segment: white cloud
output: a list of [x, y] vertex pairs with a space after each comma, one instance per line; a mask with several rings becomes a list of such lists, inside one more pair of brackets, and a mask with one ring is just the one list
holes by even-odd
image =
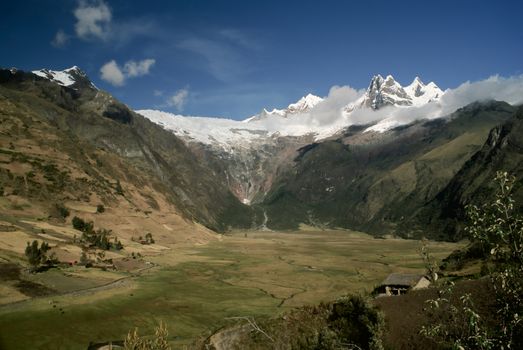
[[189, 90], [186, 88], [179, 90], [167, 100], [167, 104], [172, 107], [175, 107], [178, 111], [182, 111], [184, 106], [187, 101], [189, 94]]
[[317, 138], [320, 139], [342, 129], [347, 126], [347, 120], [343, 112], [343, 108], [356, 100], [364, 94], [364, 90], [357, 90], [349, 86], [333, 86], [324, 100], [308, 111], [286, 118], [282, 118], [279, 116], [272, 116], [248, 124], [268, 131], [271, 133], [277, 132], [283, 135], [303, 135], [312, 132], [317, 133]]
[[68, 42], [70, 38], [71, 37], [62, 30], [61, 28], [55, 35], [55, 36], [51, 42], [51, 45], [58, 48], [64, 47]]
[[440, 101], [443, 109], [443, 113], [449, 113], [460, 107], [476, 101], [493, 100], [505, 101], [511, 104], [518, 104], [523, 103], [523, 75], [506, 78], [496, 75], [482, 81], [472, 82], [467, 81], [456, 88], [447, 91]]
[[102, 66], [100, 70], [101, 74], [101, 79], [115, 86], [120, 86], [124, 85], [125, 81], [125, 77], [122, 71], [114, 59], [113, 61], [108, 62]]
[[164, 92], [165, 91], [159, 90], [154, 90], [153, 93], [154, 96], [158, 97], [163, 96]]
[[135, 77], [142, 76], [148, 74], [150, 69], [155, 63], [155, 59], [146, 59], [138, 62], [132, 61], [128, 61], [124, 66], [124, 70], [127, 77]]
[[330, 90], [328, 96], [320, 103], [311, 110], [313, 121], [316, 125], [326, 125], [336, 123], [342, 116], [342, 111], [344, 107], [353, 102], [363, 95], [364, 90], [357, 90], [349, 86], [333, 86]]
[[126, 62], [122, 69], [115, 60], [112, 60], [103, 65], [100, 70], [101, 74], [101, 79], [110, 83], [115, 86], [123, 86], [128, 78], [132, 78], [141, 76], [149, 74], [150, 69], [155, 63], [155, 59], [148, 58], [141, 61], [136, 62], [131, 60]]
[[110, 26], [112, 18], [111, 10], [103, 0], [92, 1], [80, 0], [78, 6], [73, 13], [76, 18], [75, 31], [78, 37], [82, 39], [98, 39], [107, 40], [110, 34]]

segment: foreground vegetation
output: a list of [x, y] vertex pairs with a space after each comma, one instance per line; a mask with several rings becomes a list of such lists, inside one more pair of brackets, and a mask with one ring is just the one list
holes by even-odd
[[497, 187], [493, 200], [481, 205], [469, 205], [467, 209], [470, 223], [467, 229], [472, 240], [471, 245], [468, 249], [479, 251], [483, 266], [482, 271], [486, 274], [493, 289], [492, 297], [494, 301], [495, 313], [490, 315], [482, 315], [474, 304], [470, 294], [462, 294], [458, 303], [452, 302], [452, 291], [454, 284], [450, 283], [440, 294], [437, 299], [429, 300], [434, 324], [422, 328], [422, 333], [436, 341], [446, 348], [463, 349], [522, 349], [523, 343], [523, 218], [518, 211], [512, 196], [516, 178], [504, 172], [498, 172], [494, 181]]

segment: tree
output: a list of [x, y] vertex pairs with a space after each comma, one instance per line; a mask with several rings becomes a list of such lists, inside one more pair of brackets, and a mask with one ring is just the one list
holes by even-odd
[[422, 239], [422, 244], [420, 250], [420, 254], [423, 260], [428, 277], [431, 282], [436, 282], [438, 278], [438, 270], [439, 270], [437, 262], [435, 258], [430, 254], [428, 246], [428, 242], [426, 239]]
[[[523, 349], [523, 218], [516, 208], [512, 193], [516, 178], [505, 172], [497, 172], [494, 182], [497, 189], [493, 199], [479, 206], [472, 204], [466, 207], [469, 223], [466, 228], [471, 240], [471, 246], [478, 245], [482, 248], [484, 259], [484, 270], [489, 272], [490, 281], [494, 289], [497, 312], [495, 316], [497, 323], [493, 326], [489, 326], [482, 321], [471, 300], [469, 295], [460, 296], [461, 305], [455, 306], [450, 302], [450, 297], [446, 297], [444, 292], [437, 300], [429, 300], [432, 311], [438, 311], [440, 319], [453, 320], [455, 322], [436, 322], [429, 327], [423, 327], [421, 333], [426, 335], [439, 342], [454, 348], [469, 349]], [[466, 316], [463, 320], [461, 326], [456, 320], [458, 316]]]
[[41, 242], [40, 248], [36, 239], [31, 243], [27, 242], [27, 245], [25, 250], [25, 254], [28, 259], [32, 271], [37, 271], [41, 264], [47, 261], [46, 252], [50, 249], [49, 245], [45, 242]]
[[80, 262], [79, 260], [80, 265], [83, 265], [87, 267], [91, 262], [91, 261], [88, 256], [87, 251], [86, 249], [82, 249], [82, 252], [80, 258]]
[[335, 332], [337, 340], [332, 348], [337, 349], [360, 349], [383, 350], [383, 345], [381, 339], [384, 331], [385, 321], [380, 311], [374, 307], [368, 300], [361, 296], [355, 295], [350, 295], [339, 298], [334, 302], [328, 319], [329, 323], [329, 328]]
[[72, 224], [75, 229], [80, 231], [89, 233], [93, 230], [93, 226], [94, 226], [92, 222], [87, 222], [80, 218], [76, 216], [74, 216], [72, 220]]

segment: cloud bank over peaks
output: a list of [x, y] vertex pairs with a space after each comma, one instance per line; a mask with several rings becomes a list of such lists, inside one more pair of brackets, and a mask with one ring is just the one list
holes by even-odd
[[120, 67], [114, 59], [104, 64], [100, 69], [101, 79], [109, 83], [114, 86], [123, 86], [128, 78], [132, 78], [147, 75], [152, 67], [156, 63], [155, 59], [149, 58], [137, 62], [132, 60], [128, 61], [124, 64], [123, 68]]
[[447, 89], [438, 101], [420, 106], [410, 107], [403, 107], [391, 106], [374, 111], [366, 110], [356, 110], [347, 117], [350, 124], [357, 124], [364, 125], [373, 123], [377, 123], [366, 130], [373, 131], [382, 132], [398, 126], [407, 124], [416, 120], [441, 118], [448, 115], [460, 108], [477, 101], [483, 101], [494, 100], [503, 101], [515, 105], [523, 103], [523, 75], [506, 78], [496, 75], [483, 80], [474, 82], [468, 81], [453, 89]]

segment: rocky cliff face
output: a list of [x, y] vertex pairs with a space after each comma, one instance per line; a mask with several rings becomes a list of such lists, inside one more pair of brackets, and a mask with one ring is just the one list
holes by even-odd
[[426, 85], [422, 82], [420, 78], [416, 77], [410, 85], [403, 87], [389, 74], [385, 79], [380, 75], [376, 75], [372, 79], [364, 95], [358, 100], [345, 108], [346, 113], [350, 113], [356, 109], [366, 108], [376, 110], [388, 106], [410, 107], [415, 106], [419, 106], [438, 101], [444, 93], [435, 83], [431, 82]]

